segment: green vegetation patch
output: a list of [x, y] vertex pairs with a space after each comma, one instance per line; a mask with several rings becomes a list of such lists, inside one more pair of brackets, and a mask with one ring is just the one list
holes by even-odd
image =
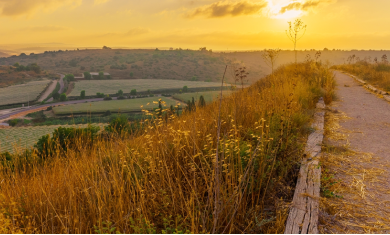
[[0, 88], [0, 105], [4, 105], [22, 103], [35, 100], [44, 90], [50, 81], [51, 80], [43, 80], [41, 81], [35, 81], [20, 85], [16, 85], [3, 88]]
[[[61, 126], [40, 126], [36, 127], [23, 127], [4, 129], [0, 129], [0, 153], [9, 151], [7, 152], [13, 153], [20, 150], [28, 149], [34, 146], [34, 145], [43, 135], [52, 134], [54, 130]], [[64, 125], [60, 127], [69, 127], [84, 128], [88, 127], [88, 123], [83, 125]], [[104, 129], [102, 124], [94, 124], [92, 125], [100, 126]]]
[[[198, 101], [200, 96], [203, 96], [206, 102], [208, 103], [213, 101], [218, 98], [221, 92], [222, 91], [208, 91], [204, 92], [199, 92], [189, 93], [177, 94], [172, 97], [174, 98], [181, 101], [186, 102], [189, 100], [192, 100], [192, 97], [194, 97], [195, 101]], [[231, 94], [233, 92], [226, 90], [223, 91], [223, 96], [227, 96]]]
[[[123, 100], [116, 100], [95, 102], [83, 103], [55, 107], [53, 110], [56, 115], [62, 115], [84, 113], [103, 113], [109, 110], [111, 113], [126, 112], [139, 112], [143, 109], [152, 110], [150, 109], [158, 108], [158, 102], [159, 98], [155, 97], [150, 97], [148, 98], [129, 99]], [[174, 100], [169, 98], [162, 98], [163, 101], [165, 101], [167, 106], [173, 105], [175, 106], [178, 102]], [[143, 106], [143, 108], [140, 107]]]
[[157, 79], [134, 79], [130, 80], [83, 80], [75, 83], [75, 87], [69, 95], [69, 97], [76, 97], [80, 96], [81, 91], [85, 90], [87, 96], [92, 96], [99, 92], [107, 94], [116, 94], [119, 90], [123, 90], [124, 93], [130, 93], [131, 90], [135, 89], [140, 92], [169, 89], [182, 89], [185, 85], [189, 88], [215, 87], [219, 87], [220, 83], [196, 81], [167, 80]]

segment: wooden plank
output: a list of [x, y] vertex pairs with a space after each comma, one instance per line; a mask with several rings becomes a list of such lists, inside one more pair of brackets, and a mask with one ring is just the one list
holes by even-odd
[[303, 159], [299, 174], [289, 215], [286, 223], [285, 234], [314, 234], [318, 233], [318, 218], [319, 208], [320, 186], [321, 169], [319, 165], [319, 155], [321, 152], [321, 147], [323, 139], [324, 129], [324, 119], [325, 113], [324, 111], [325, 105], [322, 97], [316, 106], [317, 108], [312, 126], [316, 131], [309, 135], [305, 150], [306, 157]]

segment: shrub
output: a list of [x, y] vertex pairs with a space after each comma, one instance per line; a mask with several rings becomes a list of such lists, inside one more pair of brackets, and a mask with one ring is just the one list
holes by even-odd
[[132, 78], [134, 76], [133, 72], [130, 72], [130, 77]]
[[188, 87], [187, 86], [183, 86], [182, 92], [188, 92]]
[[90, 73], [91, 72], [84, 72], [84, 75], [85, 79], [90, 80], [92, 77]]
[[122, 90], [119, 90], [117, 93], [118, 96], [123, 96], [123, 94], [124, 94]]
[[82, 90], [80, 94], [80, 98], [83, 99], [85, 99], [86, 94], [85, 91], [86, 90]]
[[126, 99], [126, 97], [122, 95], [120, 95], [120, 97], [119, 95], [117, 99], [120, 100]]
[[74, 75], [72, 74], [69, 74], [65, 75], [64, 81], [65, 80], [70, 82], [71, 81], [75, 81]]
[[105, 99], [102, 99], [107, 101], [108, 100], [112, 100], [112, 96], [111, 98], [108, 94], [103, 98]]
[[67, 97], [65, 93], [62, 93], [60, 96], [60, 101], [66, 101], [67, 99]]
[[130, 95], [134, 96], [138, 94], [137, 93], [136, 89], [132, 89], [130, 92]]
[[130, 125], [127, 117], [123, 115], [119, 115], [110, 122], [109, 126], [108, 126], [104, 129], [107, 129], [105, 130], [111, 133], [116, 133], [120, 134], [127, 133], [131, 130], [131, 126]]
[[104, 98], [105, 96], [105, 94], [103, 93], [99, 93], [99, 92], [96, 94], [98, 98]]

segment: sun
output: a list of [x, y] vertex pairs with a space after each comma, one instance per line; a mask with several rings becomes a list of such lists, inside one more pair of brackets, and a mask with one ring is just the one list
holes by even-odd
[[292, 2], [290, 1], [292, 0], [267, 0], [269, 9], [270, 15], [271, 18], [280, 19], [292, 19], [300, 17], [304, 12], [300, 10], [290, 10], [283, 13], [280, 13], [280, 11], [282, 8], [282, 7], [287, 5]]

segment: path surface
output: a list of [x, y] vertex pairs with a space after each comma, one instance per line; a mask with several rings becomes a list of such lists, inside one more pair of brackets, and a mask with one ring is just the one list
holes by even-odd
[[66, 75], [61, 74], [57, 74], [60, 75], [60, 82], [59, 80], [60, 85], [60, 89], [58, 93], [61, 94], [62, 94], [65, 88], [64, 85], [64, 81], [63, 80], [65, 76]]
[[54, 90], [56, 87], [57, 83], [56, 79], [55, 81], [54, 79], [52, 83], [41, 96], [38, 100], [40, 102], [44, 101]]
[[[327, 123], [329, 135], [325, 146], [335, 146], [334, 150], [330, 150], [324, 154], [324, 163], [330, 174], [335, 176], [335, 180], [340, 182], [334, 188], [336, 195], [340, 194], [343, 198], [330, 197], [325, 200], [321, 210], [322, 222], [321, 226], [325, 228], [325, 233], [390, 233], [390, 107], [390, 103], [378, 97], [364, 88], [349, 76], [335, 71], [337, 86], [336, 92], [338, 99], [329, 106], [328, 114], [330, 118], [335, 115], [332, 119], [328, 119]], [[339, 128], [331, 123], [339, 123]]]
[[372, 153], [386, 160], [390, 161], [390, 103], [382, 99], [378, 98], [375, 94], [371, 93], [358, 84], [353, 78], [339, 72], [336, 72], [336, 79], [338, 86], [337, 94], [341, 102], [337, 102], [338, 106], [337, 109], [343, 112], [352, 119], [346, 121], [341, 124], [343, 127], [352, 131], [349, 135], [349, 140], [351, 144], [351, 148], [359, 151]]

